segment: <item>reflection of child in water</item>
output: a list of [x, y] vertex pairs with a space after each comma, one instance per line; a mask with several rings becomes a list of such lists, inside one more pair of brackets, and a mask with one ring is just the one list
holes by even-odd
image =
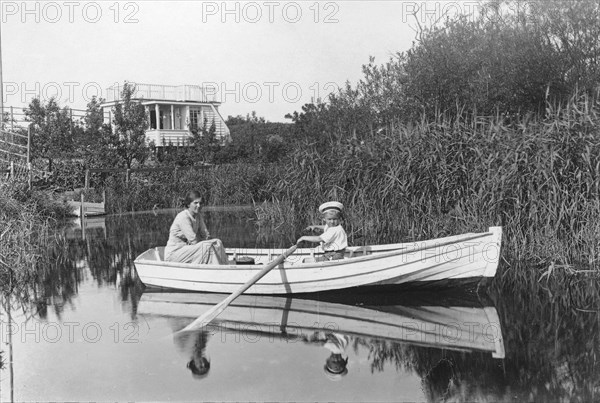
[[454, 365], [453, 361], [446, 359], [442, 359], [431, 369], [429, 371], [422, 379], [423, 389], [429, 401], [447, 401], [452, 397], [460, 386], [454, 369]]
[[348, 364], [348, 360], [347, 356], [344, 358], [346, 348], [349, 341], [348, 336], [342, 334], [334, 333], [315, 332], [311, 338], [310, 336], [309, 342], [320, 343], [332, 353], [330, 355], [326, 360], [324, 371], [327, 377], [331, 380], [335, 381], [339, 380], [348, 373], [347, 364]]

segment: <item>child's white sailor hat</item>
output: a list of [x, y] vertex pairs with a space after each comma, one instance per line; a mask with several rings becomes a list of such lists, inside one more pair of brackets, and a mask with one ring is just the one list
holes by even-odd
[[342, 203], [335, 201], [332, 201], [324, 203], [323, 204], [319, 206], [319, 212], [322, 213], [326, 212], [328, 210], [336, 210], [340, 212], [342, 211], [344, 207]]

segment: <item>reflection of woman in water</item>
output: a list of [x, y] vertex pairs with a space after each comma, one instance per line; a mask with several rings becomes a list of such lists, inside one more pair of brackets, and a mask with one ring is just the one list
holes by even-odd
[[307, 341], [311, 342], [324, 344], [322, 345], [332, 353], [330, 355], [326, 360], [324, 371], [327, 377], [331, 380], [335, 381], [339, 380], [348, 373], [347, 365], [348, 363], [348, 357], [344, 354], [349, 341], [348, 336], [342, 334], [336, 333], [315, 332], [312, 337]]
[[205, 350], [208, 339], [208, 332], [198, 332], [192, 353], [191, 360], [187, 364], [187, 368], [191, 371], [194, 378], [199, 379], [203, 378], [207, 376], [210, 369], [210, 362], [205, 355]]
[[209, 337], [209, 333], [205, 331], [200, 331], [183, 337], [175, 338], [176, 342], [182, 350], [189, 354], [190, 360], [187, 364], [187, 368], [191, 371], [192, 375], [195, 379], [201, 379], [207, 376], [210, 369], [210, 361], [206, 356], [206, 347]]

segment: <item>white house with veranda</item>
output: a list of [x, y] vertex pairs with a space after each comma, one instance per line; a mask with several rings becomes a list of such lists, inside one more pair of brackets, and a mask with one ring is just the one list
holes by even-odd
[[[128, 83], [135, 86], [135, 91], [132, 98], [144, 105], [148, 119], [148, 128], [146, 132], [146, 142], [154, 142], [155, 146], [162, 147], [170, 144], [180, 146], [188, 145], [192, 135], [189, 128], [195, 125], [201, 129], [206, 119], [208, 128], [214, 121], [216, 129], [216, 137], [223, 144], [231, 140], [230, 131], [218, 109], [221, 104], [211, 92], [198, 85], [183, 85], [177, 86], [148, 84]], [[116, 84], [106, 89], [106, 99], [101, 105], [106, 123], [112, 124], [112, 107], [123, 101], [121, 97], [124, 85]]]

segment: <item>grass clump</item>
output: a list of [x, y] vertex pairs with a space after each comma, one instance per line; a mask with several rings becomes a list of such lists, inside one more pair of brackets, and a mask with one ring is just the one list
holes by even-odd
[[45, 257], [44, 252], [49, 240], [49, 230], [55, 224], [57, 219], [64, 217], [68, 212], [66, 205], [52, 200], [50, 194], [43, 192], [32, 192], [26, 189], [24, 185], [10, 182], [0, 183], [0, 290], [5, 295], [21, 296], [27, 299], [29, 292], [29, 286], [36, 274], [36, 264]]

